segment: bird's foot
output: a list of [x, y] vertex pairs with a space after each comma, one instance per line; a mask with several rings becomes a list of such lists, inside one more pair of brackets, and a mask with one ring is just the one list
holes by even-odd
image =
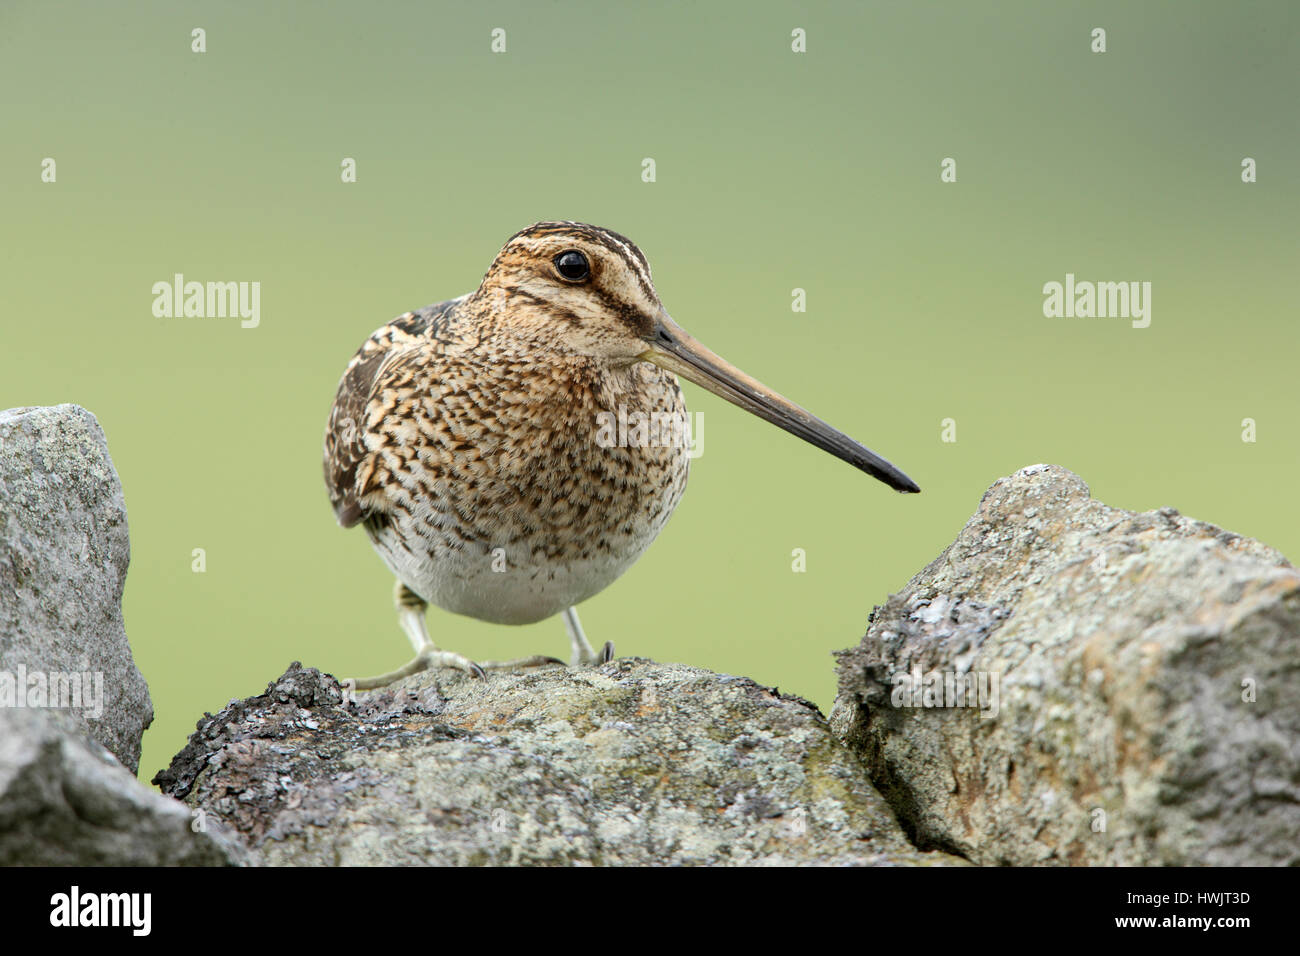
[[552, 665], [564, 666], [564, 661], [554, 657], [545, 655], [533, 655], [533, 656], [504, 661], [482, 661], [479, 666], [486, 670], [507, 670]]
[[570, 662], [570, 666], [598, 666], [610, 662], [615, 657], [615, 646], [612, 641], [608, 641], [598, 650], [592, 650], [588, 653], [576, 652]]
[[370, 690], [385, 687], [401, 679], [431, 668], [448, 667], [464, 671], [480, 679], [486, 678], [483, 667], [462, 655], [429, 646], [424, 649], [413, 659], [401, 668], [375, 677], [345, 681], [355, 690]]
[[571, 641], [571, 651], [570, 666], [598, 666], [612, 660], [614, 656], [614, 642], [606, 642], [599, 651], [593, 649], [583, 630], [575, 608], [570, 606], [563, 614], [565, 626]]

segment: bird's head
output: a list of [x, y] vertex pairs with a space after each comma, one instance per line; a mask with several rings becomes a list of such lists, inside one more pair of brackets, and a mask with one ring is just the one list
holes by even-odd
[[610, 230], [574, 222], [541, 222], [524, 229], [506, 241], [474, 297], [501, 328], [532, 343], [576, 354], [616, 367], [647, 361], [677, 374], [851, 464], [902, 492], [920, 491], [915, 483], [892, 464], [733, 366], [703, 346], [672, 320], [656, 293], [647, 259], [633, 242]]
[[617, 365], [630, 365], [638, 360], [663, 308], [651, 279], [648, 262], [633, 242], [611, 231], [575, 222], [542, 222], [524, 229], [509, 239], [494, 261], [476, 295], [503, 328], [531, 341]]

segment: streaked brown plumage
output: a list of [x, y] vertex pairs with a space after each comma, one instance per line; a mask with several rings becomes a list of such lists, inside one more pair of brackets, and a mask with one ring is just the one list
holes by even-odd
[[[573, 606], [607, 586], [641, 555], [666, 523], [685, 489], [690, 451], [683, 441], [619, 447], [597, 441], [599, 415], [637, 412], [686, 417], [676, 371], [905, 491], [918, 490], [900, 471], [714, 356], [674, 325], [657, 298], [645, 258], [629, 240], [607, 230], [572, 222], [547, 222], [528, 227], [507, 241], [475, 293], [402, 315], [370, 336], [344, 372], [325, 433], [325, 480], [338, 521], [345, 527], [361, 524], [397, 579], [397, 611], [418, 656], [403, 669], [356, 685], [374, 687], [428, 666], [455, 666], [482, 674], [478, 664], [433, 646], [424, 629], [425, 602], [488, 621], [520, 625], [564, 612], [577, 664], [609, 659], [613, 645], [595, 653], [582, 635]], [[541, 656], [495, 666], [532, 665], [555, 660]]]

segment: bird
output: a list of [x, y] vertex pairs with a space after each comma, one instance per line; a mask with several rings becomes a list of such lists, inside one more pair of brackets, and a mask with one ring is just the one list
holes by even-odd
[[596, 666], [614, 658], [613, 641], [595, 650], [583, 630], [575, 608], [619, 578], [653, 543], [684, 495], [692, 453], [679, 428], [631, 430], [608, 427], [621, 413], [626, 421], [689, 422], [678, 375], [907, 494], [921, 489], [896, 466], [712, 353], [677, 325], [659, 299], [645, 255], [632, 241], [612, 230], [574, 221], [544, 221], [526, 227], [507, 239], [474, 292], [402, 314], [369, 335], [344, 369], [328, 418], [323, 447], [324, 478], [335, 516], [343, 529], [360, 525], [395, 579], [393, 599], [400, 624], [416, 655], [398, 670], [349, 682], [354, 690], [372, 690], [429, 668], [453, 668], [483, 678], [488, 671], [566, 663], [544, 654], [504, 661], [477, 661], [434, 644], [426, 627], [428, 605], [499, 625], [522, 625], [562, 615], [570, 643], [569, 666]]

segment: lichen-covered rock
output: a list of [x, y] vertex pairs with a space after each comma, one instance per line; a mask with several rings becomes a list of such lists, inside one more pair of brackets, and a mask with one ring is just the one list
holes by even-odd
[[962, 861], [915, 851], [814, 705], [745, 680], [684, 666], [624, 658], [595, 669], [541, 668], [519, 673], [490, 673], [485, 681], [445, 671], [415, 675], [390, 688], [346, 701], [335, 679], [295, 664], [264, 693], [201, 720], [188, 745], [154, 783], [235, 828], [268, 864], [924, 864]]
[[[1300, 864], [1300, 575], [1279, 553], [1259, 543], [1167, 510], [1137, 514], [1093, 500], [1084, 481], [1062, 468], [1042, 464], [997, 481], [951, 546], [874, 614], [862, 643], [839, 657], [840, 691], [830, 722], [838, 735], [858, 753], [918, 844], [946, 848], [976, 862], [1018, 864], [1241, 865]], [[968, 688], [986, 691], [983, 701], [958, 694]]]
[[117, 866], [236, 865], [250, 861], [246, 847], [217, 824], [195, 816], [185, 804], [151, 790], [121, 766], [105, 749], [92, 741], [63, 732], [44, 711], [25, 709], [0, 709], [0, 866]]
[[14, 408], [0, 413], [0, 706], [32, 706], [44, 710], [59, 727], [89, 736], [112, 752], [133, 774], [138, 768], [142, 733], [154, 716], [146, 682], [136, 666], [125, 633], [120, 605], [129, 558], [129, 540], [123, 492], [100, 426], [92, 414], [79, 406], [67, 404], [51, 407]]

